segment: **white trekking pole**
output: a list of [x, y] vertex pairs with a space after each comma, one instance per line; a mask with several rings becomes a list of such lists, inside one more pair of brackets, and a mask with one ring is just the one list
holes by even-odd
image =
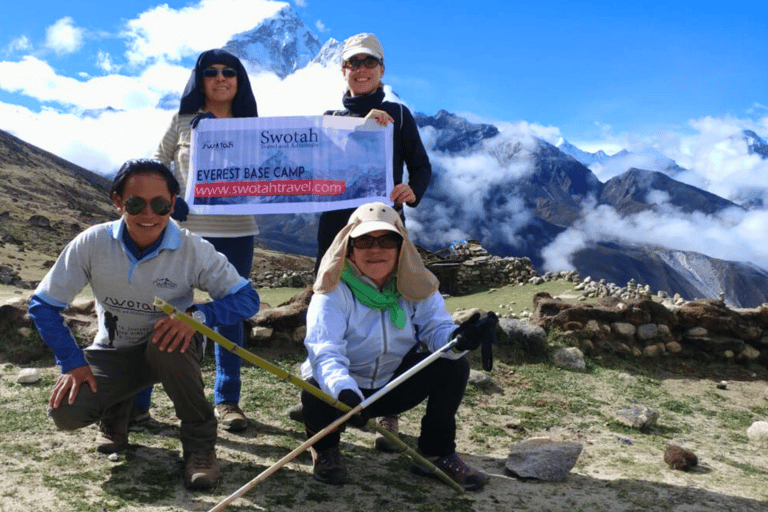
[[[256, 477], [212, 508], [208, 512], [218, 512], [222, 510], [233, 501], [247, 492], [256, 485], [274, 473], [280, 468], [292, 460], [308, 448], [344, 423], [350, 418], [364, 409], [406, 380], [440, 357], [448, 350], [452, 349], [459, 340], [453, 339], [447, 344], [424, 359], [391, 381], [385, 386], [353, 408], [279, 460]], [[464, 491], [451, 479], [450, 482], [462, 492]]]

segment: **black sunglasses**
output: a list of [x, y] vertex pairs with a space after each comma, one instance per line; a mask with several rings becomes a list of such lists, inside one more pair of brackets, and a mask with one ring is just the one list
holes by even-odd
[[210, 67], [203, 70], [203, 76], [209, 78], [215, 77], [220, 73], [227, 78], [231, 78], [237, 76], [237, 72], [231, 68], [224, 68], [222, 69]]
[[[134, 196], [125, 201], [124, 204], [125, 211], [130, 215], [137, 215], [143, 211], [148, 203], [142, 198]], [[168, 215], [171, 210], [171, 201], [161, 197], [156, 197], [150, 201], [150, 207], [155, 214], [162, 216]]]
[[356, 238], [351, 239], [354, 248], [363, 249], [370, 249], [377, 245], [382, 249], [392, 249], [399, 248], [402, 243], [402, 237], [394, 233], [387, 233], [389, 234], [382, 235], [378, 237], [374, 237], [370, 235], [362, 235]]
[[370, 69], [374, 68], [378, 65], [383, 63], [375, 57], [371, 56], [368, 56], [361, 60], [354, 57], [349, 58], [345, 63], [345, 67], [353, 69], [358, 69], [361, 64]]

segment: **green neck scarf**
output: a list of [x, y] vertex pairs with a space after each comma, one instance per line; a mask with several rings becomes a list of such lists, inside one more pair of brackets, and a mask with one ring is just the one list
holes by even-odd
[[399, 329], [403, 329], [406, 323], [406, 314], [405, 309], [401, 306], [399, 300], [401, 295], [398, 291], [388, 290], [380, 291], [375, 287], [361, 280], [350, 267], [348, 262], [345, 262], [343, 272], [341, 278], [349, 287], [357, 299], [363, 304], [371, 308], [378, 309], [382, 311], [390, 310], [390, 318], [394, 326]]

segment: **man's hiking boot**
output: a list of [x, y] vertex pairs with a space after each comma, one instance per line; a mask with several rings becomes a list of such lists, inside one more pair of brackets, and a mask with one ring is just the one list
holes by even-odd
[[[466, 490], [472, 491], [481, 489], [486, 484], [487, 478], [486, 474], [467, 465], [462, 461], [456, 452], [447, 456], [441, 457], [424, 457], [431, 462]], [[437, 477], [430, 470], [416, 463], [411, 466], [412, 473], [428, 476]]]
[[185, 462], [184, 483], [186, 488], [194, 490], [207, 490], [215, 486], [219, 478], [219, 473], [220, 467], [214, 450], [202, 452], [192, 452], [185, 455]]
[[224, 430], [232, 432], [240, 432], [245, 430], [248, 425], [248, 419], [236, 403], [225, 402], [215, 406], [215, 415]]
[[102, 421], [98, 422], [99, 431], [96, 440], [96, 450], [101, 453], [106, 454], [110, 454], [120, 452], [124, 450], [128, 447], [128, 431], [127, 418], [116, 422], [114, 421]]
[[303, 405], [300, 403], [290, 407], [287, 411], [289, 418], [297, 422], [302, 423], [304, 422], [303, 411]]
[[347, 479], [347, 469], [339, 448], [340, 447], [336, 446], [320, 452], [311, 446], [311, 450], [313, 461], [313, 475], [315, 479], [321, 482], [329, 484], [340, 485], [346, 483]]
[[[395, 444], [381, 434], [377, 432], [374, 443], [377, 450], [392, 453], [405, 451], [407, 447]], [[398, 426], [399, 415], [393, 415], [376, 418], [377, 423], [386, 430], [395, 436], [398, 436], [399, 431]]]

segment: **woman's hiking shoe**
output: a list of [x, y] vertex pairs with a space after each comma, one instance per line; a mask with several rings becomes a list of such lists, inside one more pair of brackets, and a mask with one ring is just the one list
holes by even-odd
[[311, 446], [311, 450], [313, 461], [313, 477], [317, 480], [324, 483], [336, 485], [340, 485], [346, 483], [348, 475], [346, 465], [341, 454], [339, 447], [336, 446], [320, 452]]
[[[456, 452], [447, 456], [441, 457], [424, 457], [431, 462], [466, 490], [472, 491], [481, 489], [487, 483], [487, 478], [486, 474], [467, 465], [462, 461]], [[426, 476], [437, 477], [427, 468], [423, 467], [417, 463], [411, 465], [411, 471], [416, 474]]]
[[[398, 445], [392, 442], [380, 433], [377, 433], [374, 443], [377, 450], [384, 452], [396, 453], [405, 451], [407, 447], [403, 445]], [[399, 415], [393, 415], [376, 418], [377, 423], [386, 430], [395, 436], [398, 436], [399, 432], [398, 423]]]
[[236, 403], [225, 402], [215, 406], [215, 415], [223, 429], [232, 432], [240, 432], [245, 430], [248, 425], [248, 419]]
[[219, 478], [220, 467], [214, 450], [209, 451], [185, 453], [185, 462], [184, 483], [186, 488], [196, 490], [206, 490], [215, 486]]
[[101, 453], [106, 454], [110, 454], [120, 452], [124, 450], [128, 447], [128, 431], [127, 418], [117, 422], [109, 421], [102, 421], [98, 422], [98, 427], [99, 431], [96, 440], [96, 450]]
[[304, 422], [303, 411], [303, 405], [300, 403], [289, 408], [287, 411], [289, 418], [297, 422], [302, 423]]

